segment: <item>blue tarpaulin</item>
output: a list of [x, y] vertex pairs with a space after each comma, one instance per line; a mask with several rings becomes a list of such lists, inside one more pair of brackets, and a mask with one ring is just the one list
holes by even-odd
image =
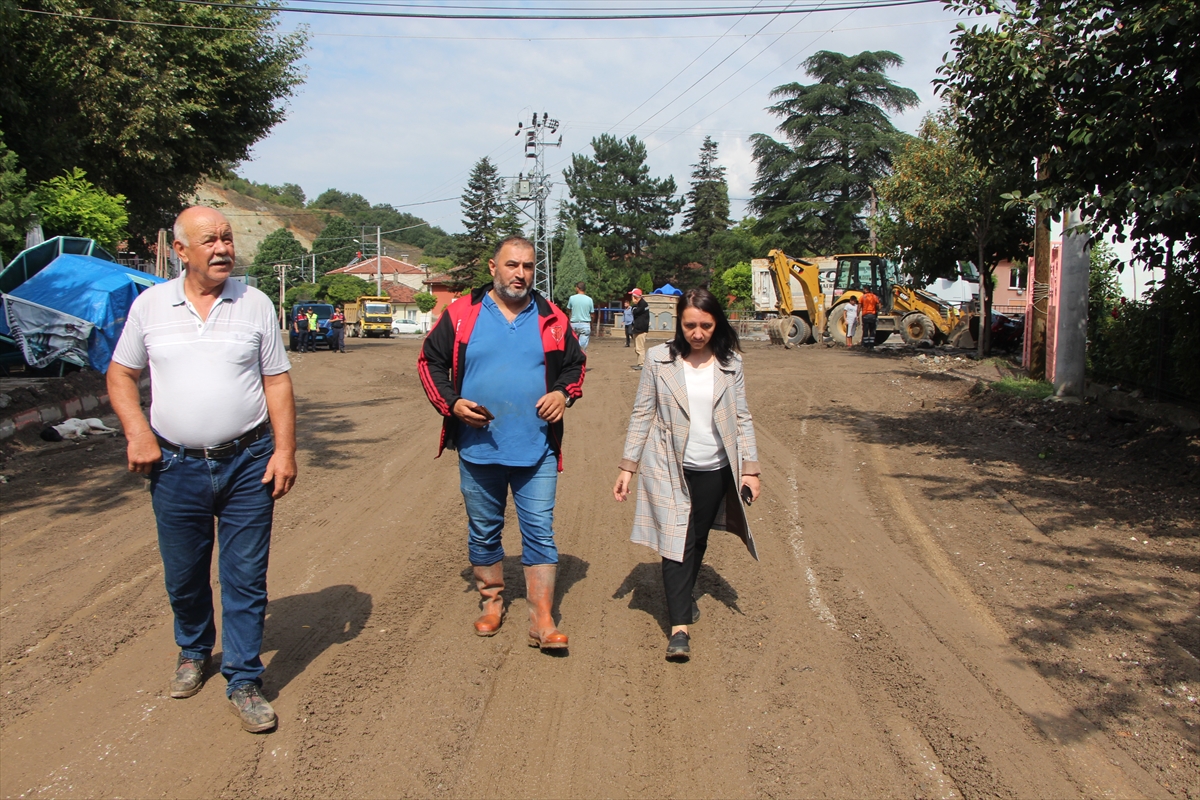
[[[54, 356], [78, 362], [85, 351], [88, 364], [100, 372], [106, 371], [131, 305], [141, 291], [164, 280], [152, 275], [92, 256], [64, 254], [5, 295], [5, 315], [14, 339], [21, 343], [27, 362], [44, 361], [52, 351], [62, 350]], [[72, 346], [67, 342], [73, 335], [77, 340]], [[35, 355], [33, 349], [44, 351]]]
[[679, 296], [683, 294], [683, 291], [673, 286], [669, 283], [668, 283], [654, 290], [654, 294]]

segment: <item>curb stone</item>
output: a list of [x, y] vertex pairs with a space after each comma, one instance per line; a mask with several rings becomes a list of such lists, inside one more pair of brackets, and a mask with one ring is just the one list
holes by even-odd
[[[90, 412], [109, 407], [110, 399], [107, 393], [86, 395], [44, 405], [18, 413], [10, 417], [0, 417], [0, 440], [8, 439], [21, 431], [54, 423], [66, 419], [79, 416], [83, 412]], [[143, 391], [150, 386], [150, 378], [146, 376], [139, 380], [139, 386]]]

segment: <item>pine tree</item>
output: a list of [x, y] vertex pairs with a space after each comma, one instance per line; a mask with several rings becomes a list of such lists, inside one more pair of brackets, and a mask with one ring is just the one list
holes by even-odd
[[899, 111], [917, 105], [917, 93], [891, 82], [884, 70], [902, 65], [901, 57], [889, 51], [866, 51], [853, 56], [821, 50], [804, 62], [804, 69], [819, 82], [809, 85], [791, 83], [777, 87], [770, 95], [780, 101], [767, 110], [783, 120], [778, 129], [786, 141], [780, 142], [765, 134], [753, 134], [752, 141], [758, 175], [750, 208], [761, 215], [756, 231], [782, 233], [787, 248], [800, 252], [806, 247], [818, 252], [854, 252], [866, 242], [869, 232], [865, 215], [871, 186], [890, 172], [892, 157], [905, 138], [890, 122], [887, 111]]
[[579, 238], [575, 225], [572, 221], [568, 225], [565, 235], [562, 256], [555, 268], [554, 283], [554, 300], [562, 306], [570, 296], [575, 293], [575, 284], [589, 279], [586, 259], [579, 243]]
[[463, 223], [466, 230], [466, 239], [475, 251], [475, 258], [479, 257], [493, 246], [497, 238], [497, 224], [506, 211], [503, 195], [503, 184], [495, 165], [485, 156], [474, 165], [462, 195]]
[[572, 155], [572, 165], [564, 170], [564, 178], [572, 199], [566, 206], [590, 244], [601, 244], [611, 257], [641, 256], [653, 239], [671, 229], [674, 215], [682, 209], [683, 199], [675, 196], [676, 186], [673, 177], [653, 178], [646, 163], [647, 151], [645, 144], [634, 135], [622, 140], [607, 133], [591, 140], [595, 158], [579, 154]]
[[688, 205], [684, 218], [684, 229], [697, 233], [702, 248], [707, 249], [714, 233], [728, 229], [731, 223], [729, 216], [730, 207], [725, 167], [717, 165], [718, 145], [710, 136], [706, 136], [700, 150], [699, 163], [693, 165], [692, 182], [686, 196]]

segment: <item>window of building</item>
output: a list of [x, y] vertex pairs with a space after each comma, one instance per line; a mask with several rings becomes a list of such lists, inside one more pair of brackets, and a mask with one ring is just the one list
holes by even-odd
[[1022, 290], [1026, 288], [1028, 267], [1019, 267], [1015, 265], [1009, 267], [1009, 289]]

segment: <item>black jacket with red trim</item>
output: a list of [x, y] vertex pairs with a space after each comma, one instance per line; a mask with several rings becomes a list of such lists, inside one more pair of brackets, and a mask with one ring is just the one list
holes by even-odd
[[[454, 449], [459, 420], [451, 413], [456, 401], [461, 398], [462, 377], [468, 353], [468, 343], [484, 297], [491, 287], [476, 288], [469, 296], [457, 298], [446, 309], [426, 337], [418, 361], [418, 371], [427, 396], [434, 407], [444, 418], [438, 457], [446, 447]], [[541, 338], [545, 355], [546, 393], [557, 390], [566, 394], [569, 405], [582, 396], [586, 359], [567, 316], [556, 306], [534, 291], [532, 297], [537, 306]], [[561, 446], [564, 427], [562, 420], [548, 425], [549, 444], [558, 461], [558, 470], [562, 470]]]

